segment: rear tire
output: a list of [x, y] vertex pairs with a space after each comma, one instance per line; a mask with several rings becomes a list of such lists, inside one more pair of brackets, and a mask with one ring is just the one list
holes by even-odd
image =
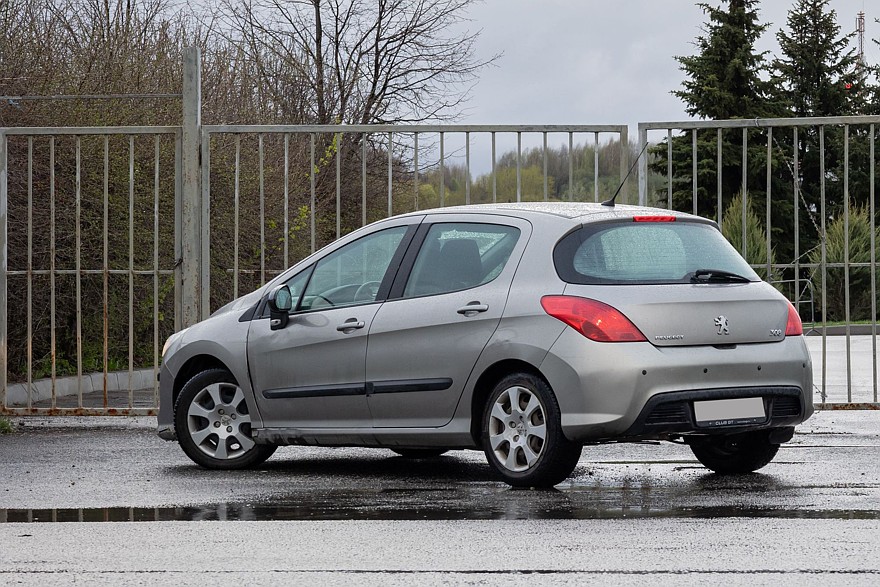
[[251, 437], [251, 420], [243, 392], [229, 371], [217, 368], [202, 371], [189, 380], [182, 389], [175, 404], [175, 427], [179, 444], [187, 456], [200, 466], [209, 469], [227, 470], [248, 468], [262, 463], [274, 453], [277, 447], [273, 445], [256, 444]]
[[563, 481], [572, 473], [581, 455], [582, 445], [569, 441], [562, 433], [560, 410], [557, 399], [545, 381], [539, 377], [528, 373], [516, 373], [504, 377], [495, 387], [489, 396], [483, 412], [482, 427], [482, 441], [487, 460], [492, 468], [510, 485], [516, 487], [551, 487]]
[[427, 459], [439, 457], [449, 451], [446, 449], [409, 449], [402, 448], [398, 449], [390, 449], [395, 453], [405, 458], [412, 459]]
[[719, 474], [740, 474], [753, 472], [769, 464], [778, 452], [780, 446], [770, 442], [769, 433], [765, 431], [725, 436], [710, 437], [691, 444], [691, 449], [696, 458], [707, 468]]

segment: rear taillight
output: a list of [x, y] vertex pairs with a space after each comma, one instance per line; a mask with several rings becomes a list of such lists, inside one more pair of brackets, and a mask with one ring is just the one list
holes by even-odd
[[803, 334], [803, 329], [802, 322], [794, 306], [788, 301], [788, 315], [785, 336], [799, 336]]
[[616, 309], [606, 304], [595, 300], [571, 296], [544, 296], [541, 301], [542, 306], [549, 315], [560, 320], [573, 328], [591, 340], [598, 342], [629, 342], [646, 341], [645, 337], [632, 322]]
[[633, 216], [633, 222], [675, 222], [676, 219], [675, 216], [665, 215], [654, 215], [650, 216]]

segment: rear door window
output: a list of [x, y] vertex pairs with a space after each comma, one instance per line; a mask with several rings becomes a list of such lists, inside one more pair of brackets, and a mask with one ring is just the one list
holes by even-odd
[[752, 281], [759, 281], [759, 277], [716, 228], [708, 224], [693, 222], [648, 222], [616, 221], [616, 222], [588, 225], [566, 236], [558, 243], [554, 252], [554, 260], [559, 276], [566, 282], [584, 284], [644, 284], [689, 283], [697, 270], [720, 270], [740, 275]]
[[510, 256], [519, 237], [520, 230], [514, 226], [476, 223], [437, 223], [430, 228], [419, 252], [404, 291], [404, 298], [438, 294], [467, 289], [490, 282], [500, 274]]

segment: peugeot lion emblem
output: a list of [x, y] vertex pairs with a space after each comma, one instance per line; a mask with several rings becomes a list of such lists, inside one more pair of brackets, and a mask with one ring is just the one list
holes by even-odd
[[727, 317], [722, 315], [715, 318], [714, 323], [718, 328], [717, 335], [729, 335], [729, 325]]

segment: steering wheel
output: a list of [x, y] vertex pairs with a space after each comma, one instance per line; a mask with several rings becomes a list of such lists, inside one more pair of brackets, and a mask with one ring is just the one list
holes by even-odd
[[380, 285], [380, 281], [370, 281], [359, 286], [354, 295], [353, 302], [365, 301], [374, 301], [378, 293], [378, 289]]
[[328, 298], [320, 294], [315, 294], [311, 307], [314, 308], [315, 306], [315, 300], [321, 300], [326, 303], [319, 304], [318, 307], [324, 306], [325, 304], [331, 306], [335, 306], [334, 302]]

